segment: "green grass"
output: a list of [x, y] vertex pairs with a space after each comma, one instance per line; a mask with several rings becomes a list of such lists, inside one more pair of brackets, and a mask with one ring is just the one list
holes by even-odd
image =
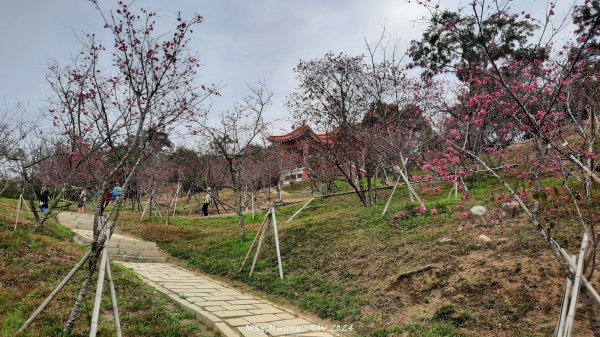
[[[246, 240], [238, 241], [237, 217], [177, 217], [167, 226], [161, 217], [148, 218], [140, 222], [138, 214], [125, 214], [121, 229], [157, 243], [170, 254], [187, 262], [190, 267], [211, 274], [236, 280], [340, 324], [353, 324], [355, 334], [368, 336], [407, 335], [414, 336], [447, 336], [513, 334], [518, 333], [540, 335], [552, 333], [556, 308], [555, 298], [561, 290], [563, 277], [544, 243], [523, 217], [502, 221], [501, 225], [472, 229], [472, 224], [460, 219], [458, 205], [468, 208], [483, 203], [491, 212], [501, 204], [491, 197], [503, 191], [494, 179], [473, 178], [468, 182], [471, 198], [466, 200], [447, 198], [450, 185], [443, 185], [440, 193], [422, 192], [422, 185], [416, 185], [429, 210], [423, 214], [417, 214], [418, 203], [408, 201], [406, 188], [397, 189], [388, 212], [382, 219], [381, 212], [390, 190], [378, 190], [378, 202], [374, 207], [364, 208], [353, 194], [316, 200], [289, 224], [283, 224], [302, 204], [277, 207], [277, 214], [285, 279], [279, 280], [273, 236], [269, 235], [265, 242], [253, 276], [247, 276], [252, 258], [241, 273], [237, 271], [255, 235], [264, 213], [252, 221], [246, 213]], [[435, 270], [411, 277], [394, 286], [390, 285], [399, 273], [410, 271], [428, 264], [436, 265]], [[578, 232], [571, 230], [556, 236], [565, 240], [567, 249], [576, 249]], [[483, 233], [496, 239], [505, 238], [509, 243], [481, 244], [477, 237]], [[415, 305], [427, 313], [425, 318], [409, 314]], [[532, 269], [532, 261], [547, 261], [543, 269]], [[524, 300], [537, 302], [536, 306], [524, 308], [519, 304]], [[500, 302], [495, 295], [499, 288], [508, 293]], [[428, 303], [430, 298], [442, 298], [442, 303]], [[431, 207], [439, 210], [437, 215], [429, 214]], [[521, 268], [520, 273], [515, 273], [517, 263]], [[548, 294], [548, 288], [554, 292], [551, 299]], [[535, 277], [534, 284], [526, 277]]]
[[396, 335], [408, 334], [408, 336], [423, 337], [461, 337], [466, 335], [459, 333], [455, 327], [449, 324], [443, 323], [434, 323], [426, 325], [409, 324], [380, 329], [375, 331], [370, 335], [374, 336], [381, 337], [397, 334]]
[[[311, 191], [310, 183], [305, 181], [301, 181], [290, 184], [286, 184], [282, 186], [283, 190], [289, 193], [302, 194], [308, 195]], [[334, 179], [332, 182], [337, 190], [332, 191], [332, 193], [349, 191], [352, 189], [350, 185], [346, 179]], [[380, 177], [376, 179], [372, 179], [372, 187], [379, 187], [383, 186], [383, 181]], [[366, 178], [362, 178], [362, 183], [366, 186], [367, 183]], [[394, 180], [389, 183], [393, 184]]]
[[303, 182], [295, 182], [291, 184], [286, 184], [282, 185], [282, 190], [283, 190], [289, 193], [310, 193], [311, 190], [309, 182]]
[[[71, 243], [72, 234], [54, 221], [50, 221], [41, 234], [30, 234], [30, 221], [26, 215], [22, 214], [25, 224], [20, 224], [18, 231], [13, 231], [16, 201], [8, 199], [0, 199], [0, 336], [12, 336], [34, 310], [68, 272], [85, 252], [82, 248]], [[204, 336], [213, 335], [189, 313], [175, 305], [164, 295], [147, 286], [132, 272], [118, 264], [113, 264], [112, 268], [115, 287], [117, 292], [121, 322], [124, 336]], [[22, 336], [62, 336], [62, 329], [69, 313], [84, 274], [79, 272], [40, 315]], [[101, 303], [101, 316], [98, 335], [103, 336], [115, 335], [112, 319], [112, 307], [107, 287]], [[91, 310], [94, 287], [92, 287], [88, 298], [83, 307], [83, 312], [75, 327], [73, 336], [87, 335], [89, 328], [89, 314]]]

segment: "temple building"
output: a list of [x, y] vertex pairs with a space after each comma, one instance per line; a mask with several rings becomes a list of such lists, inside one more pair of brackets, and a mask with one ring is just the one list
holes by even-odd
[[[338, 168], [326, 160], [324, 154], [319, 152], [324, 150], [324, 143], [335, 141], [335, 135], [337, 128], [328, 133], [320, 134], [315, 133], [305, 122], [302, 125], [289, 133], [284, 135], [272, 135], [267, 138], [281, 154], [281, 179], [283, 183], [297, 182], [302, 181], [311, 181], [315, 179], [328, 180], [337, 177], [341, 175]], [[365, 173], [363, 168], [359, 167], [359, 173], [362, 177]], [[345, 167], [346, 172], [357, 169], [354, 167]], [[356, 149], [364, 157], [363, 149]]]
[[284, 183], [310, 180], [310, 171], [311, 166], [310, 160], [313, 153], [318, 150], [319, 143], [327, 140], [327, 134], [316, 134], [307, 124], [303, 124], [289, 133], [284, 135], [273, 135], [266, 138], [281, 152], [282, 164], [282, 179]]

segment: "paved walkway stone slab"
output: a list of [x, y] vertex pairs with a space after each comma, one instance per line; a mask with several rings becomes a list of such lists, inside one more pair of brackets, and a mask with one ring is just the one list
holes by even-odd
[[[325, 327], [266, 300], [242, 292], [210, 278], [164, 262], [166, 257], [153, 242], [149, 242], [113, 233], [109, 246], [109, 254], [123, 265], [133, 270], [149, 285], [165, 294], [184, 309], [194, 314], [198, 320], [226, 337], [242, 337], [295, 336], [301, 335], [325, 337], [338, 336], [328, 332], [322, 332]], [[92, 241], [93, 216], [82, 214], [63, 212], [58, 215], [59, 222], [73, 230], [76, 241], [86, 244]]]
[[198, 319], [225, 336], [261, 337], [266, 336], [295, 336], [313, 332], [317, 336], [337, 336], [329, 332], [321, 332], [325, 327], [306, 318], [302, 317], [286, 308], [282, 308], [268, 301], [242, 292], [217, 281], [170, 264], [164, 263], [145, 263], [119, 262], [141, 276], [144, 281], [167, 295], [188, 310], [194, 311]]
[[[166, 257], [158, 248], [154, 242], [145, 241], [114, 233], [110, 239], [108, 252], [112, 260], [134, 262], [166, 262]], [[63, 225], [70, 228], [73, 232], [75, 241], [81, 244], [89, 245], [93, 239], [93, 234], [92, 230], [94, 217], [88, 214], [81, 214], [69, 212], [60, 212], [57, 217], [59, 222]]]

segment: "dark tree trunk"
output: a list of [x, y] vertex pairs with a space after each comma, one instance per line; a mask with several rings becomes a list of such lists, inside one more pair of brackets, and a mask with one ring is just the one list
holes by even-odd
[[239, 237], [240, 241], [243, 241], [245, 237], [244, 220], [242, 207], [241, 202], [241, 190], [239, 184], [238, 178], [239, 173], [235, 166], [232, 158], [228, 158], [227, 162], [234, 192], [234, 210], [238, 216], [239, 230]]
[[591, 329], [595, 337], [600, 337], [600, 305], [595, 302], [585, 287], [582, 287], [582, 291], [584, 306], [585, 304], [587, 314]]
[[81, 308], [89, 290], [89, 286], [92, 280], [96, 267], [96, 262], [98, 253], [93, 253], [90, 257], [88, 264], [88, 271], [85, 279], [81, 286], [75, 302], [73, 306], [63, 330], [65, 334], [70, 334], [81, 312]]

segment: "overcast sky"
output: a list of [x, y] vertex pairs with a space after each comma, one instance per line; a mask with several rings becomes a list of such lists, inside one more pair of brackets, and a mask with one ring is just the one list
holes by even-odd
[[[212, 114], [216, 115], [246, 94], [246, 84], [264, 81], [275, 94], [274, 101], [268, 112], [268, 120], [275, 120], [273, 131], [277, 133], [289, 129], [291, 122], [286, 121], [289, 113], [284, 106], [285, 98], [296, 86], [293, 70], [299, 59], [319, 58], [329, 51], [356, 54], [364, 53], [363, 35], [371, 40], [377, 38], [385, 22], [389, 32], [400, 38], [403, 43], [419, 37], [424, 27], [419, 19], [428, 14], [420, 5], [402, 0], [313, 0], [292, 1], [272, 0], [181, 0], [177, 1], [139, 0], [135, 4], [158, 11], [163, 27], [171, 27], [176, 10], [190, 16], [195, 12], [206, 19], [193, 34], [191, 47], [199, 52], [202, 64], [201, 80], [206, 83], [220, 83], [227, 86], [222, 90], [222, 96], [214, 99]], [[49, 1], [19, 0], [0, 0], [0, 99], [10, 104], [17, 102], [28, 102], [30, 112], [45, 108], [45, 99], [49, 94], [44, 74], [50, 60], [57, 60], [64, 65], [79, 49], [74, 35], [91, 32], [103, 34], [102, 24], [96, 11], [87, 0], [53, 0]], [[547, 4], [545, 0], [517, 0], [515, 5], [542, 14]], [[103, 8], [110, 8], [114, 2], [100, 0]], [[444, 5], [456, 8], [456, 1], [445, 1]]]

